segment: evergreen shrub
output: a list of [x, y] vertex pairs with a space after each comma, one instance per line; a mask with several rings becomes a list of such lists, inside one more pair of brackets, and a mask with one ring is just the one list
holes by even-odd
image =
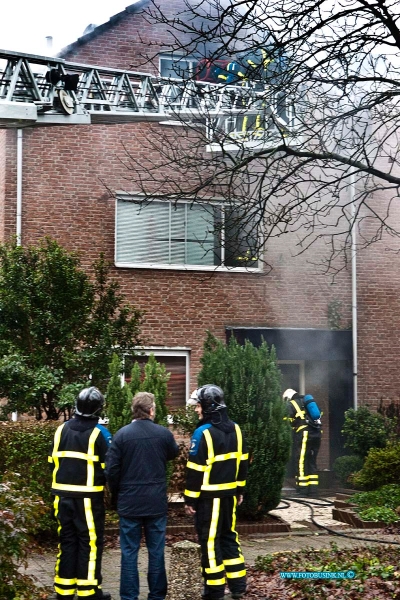
[[239, 514], [252, 519], [259, 519], [279, 504], [286, 466], [290, 454], [291, 434], [290, 427], [285, 417], [285, 407], [281, 397], [281, 375], [276, 363], [276, 356], [274, 348], [269, 349], [264, 340], [259, 348], [248, 341], [242, 346], [232, 336], [227, 346], [208, 332], [201, 361], [202, 365], [198, 380], [199, 386], [214, 383], [223, 389], [230, 418], [241, 426], [249, 451], [249, 470], [244, 501], [239, 508]]
[[400, 480], [400, 442], [395, 443], [390, 443], [384, 448], [372, 448], [369, 452], [362, 468], [359, 472], [352, 476], [352, 481], [358, 486], [366, 490], [375, 490], [387, 484], [397, 484]]
[[364, 459], [360, 456], [356, 455], [344, 455], [346, 456], [341, 456], [336, 459], [333, 465], [333, 470], [335, 475], [344, 487], [351, 487], [350, 478], [353, 475], [361, 469], [364, 463]]
[[[18, 474], [24, 483], [24, 489], [29, 490], [29, 494], [44, 500], [43, 509], [38, 517], [36, 530], [41, 532], [54, 534], [56, 530], [56, 523], [52, 517], [53, 498], [50, 492], [51, 484], [51, 472], [48, 461], [48, 456], [55, 430], [59, 424], [58, 422], [40, 422], [0, 422], [0, 446], [2, 450], [0, 454], [0, 473], [11, 472]], [[4, 475], [0, 475], [0, 480], [4, 481]]]
[[121, 375], [123, 371], [123, 367], [121, 359], [115, 353], [109, 366], [110, 378], [106, 394], [106, 410], [109, 421], [109, 429], [111, 433], [115, 433], [122, 427], [130, 423], [132, 419], [131, 405], [134, 395], [138, 392], [148, 392], [154, 394], [155, 398], [156, 410], [155, 423], [166, 426], [168, 424], [167, 420], [168, 410], [166, 402], [168, 395], [167, 384], [171, 374], [166, 371], [165, 365], [157, 361], [154, 354], [150, 354], [142, 375], [140, 367], [137, 361], [134, 362], [131, 372], [131, 377], [129, 383], [121, 385]]
[[366, 406], [361, 406], [356, 410], [351, 408], [345, 412], [345, 419], [342, 432], [345, 438], [345, 447], [350, 449], [354, 454], [365, 458], [371, 448], [384, 448], [388, 440], [392, 438], [396, 424], [394, 420], [387, 418], [381, 414], [371, 410]]

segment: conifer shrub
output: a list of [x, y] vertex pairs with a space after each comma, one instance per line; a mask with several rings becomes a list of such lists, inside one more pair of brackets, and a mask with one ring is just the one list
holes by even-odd
[[115, 353], [109, 366], [110, 376], [106, 394], [106, 410], [109, 421], [109, 429], [111, 433], [115, 433], [122, 427], [130, 423], [132, 419], [131, 405], [133, 397], [136, 393], [144, 391], [154, 394], [155, 398], [156, 410], [155, 423], [167, 426], [167, 421], [168, 409], [166, 403], [168, 395], [167, 384], [171, 374], [166, 371], [165, 365], [157, 361], [154, 354], [150, 354], [142, 375], [140, 367], [137, 361], [134, 362], [131, 372], [131, 377], [129, 383], [121, 384], [121, 375], [123, 371], [123, 367], [121, 359]]
[[281, 397], [281, 381], [274, 348], [269, 349], [264, 340], [259, 348], [247, 340], [242, 347], [232, 336], [227, 346], [208, 332], [201, 361], [202, 365], [198, 380], [199, 386], [211, 383], [218, 385], [223, 389], [230, 418], [240, 426], [247, 443], [249, 451], [249, 470], [244, 501], [239, 508], [239, 514], [247, 518], [259, 519], [279, 504], [286, 466], [290, 454], [291, 436], [290, 426], [285, 418], [285, 407]]

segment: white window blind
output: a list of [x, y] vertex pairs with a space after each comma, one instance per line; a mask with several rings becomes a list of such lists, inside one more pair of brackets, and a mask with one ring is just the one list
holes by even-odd
[[[131, 199], [118, 198], [116, 208], [116, 262], [118, 266], [155, 266], [159, 265], [172, 266], [196, 266], [208, 268], [217, 266], [257, 268], [258, 262], [255, 252], [255, 238], [248, 235], [249, 226], [248, 221], [241, 232], [239, 211], [225, 210], [220, 205], [213, 203], [196, 204], [183, 202], [177, 204], [167, 201], [154, 201], [148, 204], [142, 204]], [[235, 216], [234, 222], [231, 215]]]

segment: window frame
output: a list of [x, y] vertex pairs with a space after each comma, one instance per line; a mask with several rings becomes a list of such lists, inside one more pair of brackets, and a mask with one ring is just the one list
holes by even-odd
[[[205, 265], [176, 263], [172, 264], [167, 263], [121, 262], [118, 258], [117, 252], [118, 240], [118, 201], [128, 202], [131, 201], [135, 206], [139, 206], [139, 202], [143, 199], [140, 194], [129, 194], [117, 192], [115, 200], [115, 217], [114, 240], [114, 264], [116, 268], [130, 268], [172, 270], [197, 271], [210, 271], [242, 273], [259, 273], [263, 272], [262, 265], [263, 254], [260, 250], [257, 267], [246, 266], [242, 267], [238, 266], [214, 265]], [[196, 202], [197, 205], [215, 206], [220, 208], [224, 215], [224, 203], [223, 199], [213, 199]], [[221, 254], [221, 264], [225, 259], [225, 224], [221, 231], [221, 244], [220, 248]], [[172, 205], [176, 202], [167, 197], [165, 198], [158, 198], [153, 202], [164, 202]], [[181, 204], [192, 205], [194, 201], [189, 198], [180, 200], [176, 204]]]
[[174, 57], [174, 54], [170, 52], [162, 53], [158, 54], [159, 62], [159, 66], [158, 64], [159, 72], [159, 76], [164, 79], [181, 81], [183, 79], [177, 74], [175, 77], [162, 75], [161, 66], [162, 59], [171, 61], [176, 63], [183, 62], [188, 63], [189, 77], [191, 77], [194, 75], [198, 60], [191, 56], [176, 54]]
[[[190, 398], [190, 355], [191, 349], [187, 347], [153, 346], [145, 346], [147, 347], [136, 348], [136, 351], [139, 356], [154, 354], [155, 358], [160, 362], [163, 357], [181, 357], [185, 358], [185, 388], [186, 398]], [[125, 370], [124, 368], [120, 376], [121, 380], [121, 386], [123, 386], [125, 382]]]

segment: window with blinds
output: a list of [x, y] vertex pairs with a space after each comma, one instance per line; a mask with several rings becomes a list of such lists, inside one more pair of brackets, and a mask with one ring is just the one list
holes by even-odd
[[227, 208], [215, 203], [194, 204], [187, 202], [174, 203], [169, 201], [155, 201], [145, 204], [133, 199], [118, 198], [116, 206], [116, 266], [127, 267], [187, 267], [196, 268], [235, 267], [258, 268], [258, 259], [257, 255], [258, 241], [254, 220], [250, 221], [248, 216], [244, 217], [243, 212], [238, 209]]
[[[164, 364], [168, 373], [170, 373], [170, 377], [167, 384], [168, 392], [166, 403], [169, 409], [173, 410], [185, 407], [187, 391], [186, 389], [187, 367], [187, 363], [186, 356], [161, 355], [157, 354], [156, 358], [158, 362]], [[135, 356], [134, 358], [130, 357], [126, 357], [125, 362], [125, 381], [129, 383], [131, 369], [134, 362], [138, 362], [141, 368], [142, 374], [144, 377], [144, 368], [148, 360], [148, 356]]]

